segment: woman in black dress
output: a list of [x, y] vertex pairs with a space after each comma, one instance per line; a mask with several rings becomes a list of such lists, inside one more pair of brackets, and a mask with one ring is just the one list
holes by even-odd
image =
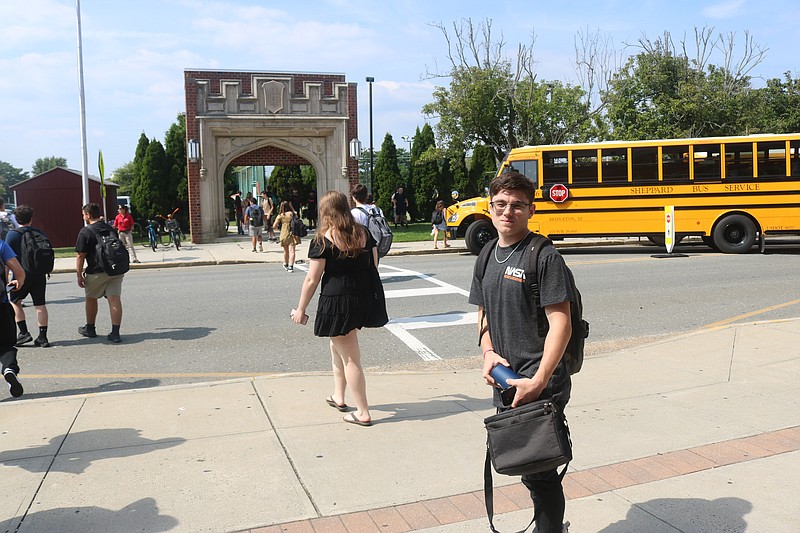
[[309, 248], [309, 269], [303, 284], [298, 304], [291, 316], [294, 322], [302, 324], [305, 320], [306, 309], [321, 280], [322, 285], [314, 327], [315, 336], [329, 337], [335, 390], [326, 400], [329, 405], [343, 412], [348, 410], [345, 400], [345, 392], [348, 385], [357, 409], [344, 417], [345, 422], [365, 426], [372, 424], [366, 393], [366, 386], [357, 334], [362, 327], [381, 327], [388, 322], [383, 289], [377, 270], [378, 255], [375, 242], [365, 227], [357, 223], [351, 215], [347, 197], [339, 191], [328, 191], [319, 200], [319, 228]]

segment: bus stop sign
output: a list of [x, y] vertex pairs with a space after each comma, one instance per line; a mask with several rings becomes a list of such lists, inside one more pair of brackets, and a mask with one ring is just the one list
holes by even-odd
[[556, 203], [562, 203], [568, 199], [569, 194], [568, 190], [566, 186], [562, 184], [554, 184], [551, 188], [549, 194], [552, 201]]

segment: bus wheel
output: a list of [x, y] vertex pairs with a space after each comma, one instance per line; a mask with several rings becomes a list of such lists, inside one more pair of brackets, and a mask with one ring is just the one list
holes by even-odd
[[713, 241], [717, 249], [724, 253], [744, 253], [750, 250], [755, 243], [756, 235], [756, 227], [752, 220], [744, 215], [734, 214], [725, 217], [719, 221], [713, 231]]
[[477, 220], [468, 226], [465, 235], [465, 242], [468, 250], [473, 254], [478, 255], [483, 247], [496, 236], [496, 232], [491, 222], [487, 220]]

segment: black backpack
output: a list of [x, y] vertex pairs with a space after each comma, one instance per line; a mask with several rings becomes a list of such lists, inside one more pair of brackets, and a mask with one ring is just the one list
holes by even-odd
[[32, 228], [27, 229], [18, 229], [12, 230], [21, 234], [20, 255], [19, 259], [22, 267], [28, 274], [42, 276], [49, 274], [53, 271], [55, 255], [51, 243], [47, 237], [42, 231]]
[[129, 254], [124, 244], [119, 238], [117, 232], [110, 225], [104, 224], [98, 228], [93, 225], [87, 226], [95, 235], [98, 241], [96, 247], [97, 259], [99, 264], [105, 273], [110, 276], [122, 275], [130, 270], [130, 263]]
[[263, 212], [260, 206], [256, 205], [252, 205], [250, 208], [250, 225], [257, 227], [263, 227]]
[[386, 219], [373, 209], [367, 210], [362, 207], [357, 208], [365, 213], [368, 218], [366, 226], [375, 241], [379, 257], [384, 257], [390, 250], [393, 240], [393, 234]]
[[436, 210], [432, 213], [432, 217], [431, 221], [433, 225], [437, 225], [441, 224], [444, 220], [444, 216], [442, 212], [438, 210]]
[[293, 214], [290, 227], [291, 234], [298, 237], [306, 237], [308, 233], [307, 227], [305, 225], [299, 217]]
[[[567, 266], [568, 278], [575, 301], [570, 303], [570, 309], [572, 332], [563, 356], [570, 374], [575, 374], [581, 370], [584, 358], [585, 339], [589, 336], [589, 323], [583, 319], [583, 308], [581, 295], [577, 287], [571, 270]], [[525, 282], [532, 295], [537, 312], [538, 335], [543, 339], [550, 328], [543, 308], [540, 302], [540, 293], [538, 283], [538, 261], [541, 250], [547, 246], [552, 246], [552, 240], [534, 233], [532, 239], [523, 252], [523, 259], [525, 266]], [[476, 261], [477, 268], [476, 273], [477, 279], [482, 280], [491, 253], [499, 240], [495, 238], [484, 246]]]

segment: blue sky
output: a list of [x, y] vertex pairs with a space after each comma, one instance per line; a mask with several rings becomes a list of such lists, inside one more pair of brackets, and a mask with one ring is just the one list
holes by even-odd
[[[427, 79], [426, 71], [447, 67], [446, 42], [431, 22], [449, 24], [462, 18], [492, 19], [494, 34], [502, 32], [508, 54], [514, 54], [518, 43], [527, 44], [535, 33], [534, 51], [539, 78], [577, 81], [572, 65], [576, 32], [601, 30], [623, 57], [633, 50], [624, 46], [645, 35], [652, 40], [668, 30], [677, 41], [685, 35], [693, 40], [693, 27], [714, 26], [719, 33], [737, 32], [739, 44], [746, 30], [768, 51], [764, 62], [751, 73], [758, 78], [780, 77], [787, 69], [800, 76], [800, 3], [795, 0], [626, 1], [607, 0], [560, 2], [547, 1], [401, 0], [385, 1], [341, 0], [258, 1], [254, 0], [143, 0], [135, 1], [81, 0], [89, 172], [97, 175], [97, 153], [103, 151], [107, 178], [119, 166], [131, 160], [141, 131], [160, 140], [183, 106], [183, 72], [186, 68], [345, 73], [349, 81], [359, 83], [359, 137], [365, 147], [369, 145], [368, 92], [365, 76], [374, 76], [373, 97], [374, 144], [378, 149], [386, 132], [392, 133], [398, 147], [408, 147], [401, 139], [425, 123], [420, 107], [429, 102], [435, 85], [446, 85], [447, 79]], [[81, 168], [81, 150], [77, 72], [76, 0], [2, 0], [0, 10], [0, 159], [29, 172], [36, 158], [52, 155], [66, 157], [71, 168]]]

